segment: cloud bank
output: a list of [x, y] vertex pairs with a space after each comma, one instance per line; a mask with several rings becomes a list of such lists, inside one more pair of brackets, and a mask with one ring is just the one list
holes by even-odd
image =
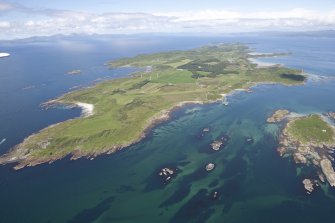
[[233, 32], [279, 31], [303, 31], [310, 30], [335, 29], [335, 10], [330, 10], [326, 12], [315, 11], [303, 9], [294, 9], [287, 11], [272, 11], [244, 12], [224, 10], [208, 10], [183, 12], [153, 13], [111, 13], [97, 14], [86, 12], [46, 9], [34, 9], [23, 6], [0, 2], [0, 39], [6, 39], [23, 38], [33, 36], [80, 33], [91, 34], [122, 34], [145, 33], [153, 32], [160, 33], [205, 33], [209, 34]]

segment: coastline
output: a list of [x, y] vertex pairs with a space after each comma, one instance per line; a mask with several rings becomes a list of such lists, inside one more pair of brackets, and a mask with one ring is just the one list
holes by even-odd
[[[292, 75], [298, 75], [296, 70], [285, 68], [278, 68], [275, 74], [273, 68], [265, 69], [254, 70], [254, 75], [247, 76], [244, 69], [235, 68], [244, 74], [247, 79], [241, 82], [233, 79], [223, 86], [219, 86], [218, 82], [227, 80], [224, 75], [219, 77], [214, 83], [212, 77], [207, 77], [200, 86], [194, 83], [193, 76], [189, 76], [184, 80], [179, 80], [174, 72], [178, 67], [171, 67], [159, 70], [162, 76], [169, 75], [173, 77], [167, 84], [165, 79], [154, 80], [148, 88], [148, 84], [151, 80], [151, 75], [142, 80], [142, 75], [134, 79], [129, 77], [115, 79], [112, 85], [107, 85], [110, 80], [103, 81], [96, 85], [90, 86], [80, 91], [71, 91], [41, 105], [47, 108], [60, 103], [68, 108], [80, 107], [82, 112], [78, 118], [70, 119], [47, 127], [29, 136], [13, 148], [6, 154], [0, 157], [0, 164], [16, 163], [15, 169], [20, 169], [26, 166], [35, 166], [42, 163], [50, 163], [68, 156], [73, 160], [83, 157], [93, 159], [100, 154], [109, 154], [125, 148], [137, 143], [147, 136], [149, 131], [160, 123], [170, 119], [171, 112], [187, 104], [208, 104], [220, 101], [226, 105], [225, 101], [227, 96], [239, 91], [245, 91], [250, 92], [252, 87], [265, 84], [278, 84], [292, 86], [306, 84], [306, 77], [298, 81], [293, 78], [280, 76], [282, 72], [292, 72]], [[116, 65], [132, 64], [132, 60], [139, 61], [144, 58], [143, 64], [150, 63], [145, 56], [129, 59], [120, 59]], [[205, 53], [217, 53], [218, 48], [202, 48]], [[247, 57], [244, 61], [240, 61], [241, 65], [251, 66]], [[229, 45], [225, 47], [235, 50], [242, 46]], [[169, 53], [172, 59], [177, 52]], [[184, 52], [178, 52], [177, 57], [182, 56]], [[148, 98], [142, 96], [148, 94], [153, 96]], [[107, 100], [100, 100], [103, 95]], [[184, 75], [188, 70], [180, 72]], [[126, 91], [131, 92], [124, 97]], [[84, 97], [80, 95], [85, 91]], [[91, 104], [85, 102], [89, 99]], [[96, 110], [95, 106], [102, 110]], [[98, 122], [98, 127], [94, 126]]]
[[261, 61], [255, 58], [249, 58], [248, 61], [249, 59], [250, 63], [255, 64], [257, 68], [262, 68], [275, 67], [279, 67], [284, 65], [282, 64], [275, 63], [265, 62]]
[[[74, 119], [65, 120], [65, 121], [53, 124], [25, 138], [22, 142], [11, 149], [9, 151], [5, 156], [0, 157], [0, 165], [3, 165], [11, 163], [17, 163], [13, 168], [15, 170], [19, 170], [25, 167], [31, 167], [46, 163], [50, 164], [56, 161], [64, 158], [70, 155], [70, 160], [76, 160], [82, 158], [86, 158], [91, 160], [99, 156], [104, 154], [109, 155], [120, 150], [128, 148], [128, 147], [140, 142], [147, 137], [148, 133], [159, 124], [160, 124], [171, 119], [170, 114], [177, 109], [181, 108], [186, 105], [197, 104], [201, 105], [215, 103], [225, 100], [228, 96], [234, 95], [235, 93], [243, 91], [248, 92], [252, 92], [251, 88], [262, 85], [269, 85], [276, 84], [285, 85], [280, 83], [258, 82], [260, 83], [254, 83], [243, 88], [234, 89], [227, 93], [222, 93], [220, 99], [209, 101], [183, 101], [178, 103], [174, 105], [170, 108], [161, 111], [149, 119], [142, 129], [142, 132], [139, 137], [129, 142], [119, 145], [113, 145], [107, 148], [101, 150], [88, 153], [84, 153], [81, 151], [74, 149], [71, 153], [50, 157], [41, 158], [29, 157], [23, 157], [19, 158], [14, 156], [9, 156], [11, 151], [15, 151], [19, 148], [23, 148], [21, 145], [42, 131], [53, 127], [66, 122], [73, 120]], [[61, 104], [80, 107], [82, 110], [82, 115], [73, 119], [86, 118], [91, 116], [95, 114], [93, 113], [94, 105], [86, 103], [81, 102], [65, 103], [58, 99], [53, 99], [41, 105], [47, 107], [51, 106], [55, 104]], [[301, 85], [305, 84], [305, 82], [302, 82]], [[58, 97], [61, 98], [62, 96]]]
[[248, 54], [249, 58], [248, 59], [250, 63], [255, 64], [257, 68], [265, 68], [278, 67], [282, 67], [285, 65], [278, 63], [265, 62], [258, 59], [261, 58], [279, 57], [291, 55], [291, 53], [267, 53], [253, 52], [249, 52]]
[[[335, 173], [331, 162], [335, 160], [332, 156], [335, 148], [335, 128], [333, 123], [328, 123], [326, 117], [322, 114], [314, 114], [304, 115], [290, 112], [286, 110], [288, 113], [283, 113], [281, 117], [273, 122], [268, 123], [283, 123], [278, 139], [279, 143], [277, 151], [282, 158], [292, 157], [293, 161], [302, 168], [306, 168], [306, 166], [312, 166], [315, 170], [315, 174], [307, 176], [310, 177], [302, 181], [307, 194], [311, 194], [316, 186], [322, 185], [323, 183], [328, 182], [331, 187], [335, 187]], [[297, 132], [296, 128], [303, 128], [295, 123], [304, 121], [313, 119], [313, 122], [305, 122], [304, 127], [309, 129], [309, 131], [313, 131], [313, 135], [305, 139], [293, 132]], [[327, 138], [323, 138], [327, 132], [331, 132]], [[285, 111], [283, 110], [276, 110], [275, 115], [279, 111]], [[316, 125], [315, 120], [320, 120]], [[322, 132], [323, 136], [318, 133], [316, 132]], [[319, 138], [315, 138], [317, 133]], [[318, 131], [314, 132], [316, 128]]]
[[[108, 148], [90, 153], [83, 153], [77, 150], [73, 150], [71, 153], [52, 157], [44, 158], [35, 158], [23, 157], [23, 159], [19, 159], [18, 157], [6, 156], [10, 154], [11, 151], [14, 151], [18, 148], [23, 148], [19, 146], [36, 135], [43, 130], [51, 128], [65, 122], [67, 122], [73, 119], [65, 120], [65, 121], [53, 124], [37, 132], [32, 134], [24, 139], [21, 143], [9, 150], [9, 153], [2, 157], [0, 157], [0, 165], [3, 165], [11, 163], [16, 163], [13, 170], [19, 170], [25, 167], [31, 167], [46, 163], [50, 164], [56, 161], [64, 158], [70, 154], [70, 160], [76, 160], [82, 158], [93, 159], [98, 156], [106, 154], [108, 155], [123, 149], [140, 142], [142, 140], [147, 136], [149, 132], [159, 124], [169, 120], [171, 118], [170, 114], [177, 109], [181, 108], [186, 105], [191, 104], [205, 104], [201, 101], [185, 101], [176, 104], [172, 108], [163, 110], [148, 120], [142, 131], [141, 135], [137, 138], [127, 143], [120, 145], [115, 145]], [[52, 104], [63, 104], [56, 100], [52, 100], [44, 104], [49, 106]], [[77, 106], [86, 109], [88, 104], [84, 103], [80, 103], [82, 106]], [[86, 118], [89, 116], [83, 116], [83, 115], [76, 118], [75, 119], [82, 118]], [[214, 101], [207, 103], [216, 103]], [[85, 104], [85, 108], [83, 105], [81, 104]], [[77, 105], [78, 103], [73, 103]]]

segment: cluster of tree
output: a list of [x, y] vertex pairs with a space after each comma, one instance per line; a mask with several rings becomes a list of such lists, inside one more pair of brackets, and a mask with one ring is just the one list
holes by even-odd
[[118, 88], [114, 90], [113, 90], [111, 94], [113, 95], [116, 94], [124, 94], [127, 92], [125, 90]]
[[150, 82], [148, 79], [146, 79], [144, 80], [139, 82], [132, 85], [128, 90], [134, 90], [139, 89], [146, 85], [146, 84]]
[[[198, 78], [205, 77], [205, 76], [214, 78], [215, 77], [221, 74], [225, 74], [238, 73], [237, 71], [227, 70], [224, 69], [229, 65], [229, 62], [221, 61], [220, 61], [216, 59], [208, 59], [210, 60], [200, 61], [193, 61], [183, 65], [179, 66], [178, 69], [183, 69], [192, 72], [192, 78]], [[209, 73], [205, 75], [200, 72], [204, 72]], [[215, 64], [210, 64], [210, 63], [214, 63]]]
[[282, 78], [286, 78], [296, 81], [305, 81], [306, 77], [306, 76], [298, 74], [288, 74], [285, 73], [280, 75]]
[[136, 98], [134, 99], [129, 103], [124, 106], [124, 107], [127, 111], [130, 110], [134, 109], [134, 108], [142, 106], [144, 103], [144, 101], [139, 98]]

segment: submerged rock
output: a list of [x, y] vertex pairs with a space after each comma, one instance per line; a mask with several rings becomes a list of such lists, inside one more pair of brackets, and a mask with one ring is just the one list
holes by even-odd
[[201, 139], [202, 138], [208, 133], [210, 132], [210, 128], [208, 127], [204, 128], [197, 136], [197, 138]]
[[211, 194], [211, 198], [214, 200], [218, 199], [220, 195], [219, 192], [215, 191]]
[[325, 177], [321, 171], [317, 171], [318, 176], [320, 180], [320, 181], [324, 183], [325, 181]]
[[203, 133], [210, 132], [210, 128], [204, 128], [203, 131]]
[[253, 137], [249, 136], [245, 138], [245, 143], [250, 145], [251, 144], [255, 143], [254, 142], [254, 141]]

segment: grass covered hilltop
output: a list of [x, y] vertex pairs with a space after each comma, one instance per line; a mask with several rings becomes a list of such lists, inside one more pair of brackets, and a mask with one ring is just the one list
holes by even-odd
[[[308, 115], [302, 115], [292, 114], [285, 110], [279, 110], [272, 116], [278, 116], [279, 113], [284, 114], [281, 119], [274, 121], [277, 122], [286, 121], [286, 122], [279, 137], [279, 146], [278, 151], [282, 157], [292, 156], [295, 163], [299, 164], [301, 170], [298, 172], [304, 177], [308, 176], [311, 178], [304, 179], [303, 184], [309, 194], [314, 190], [314, 187], [327, 181], [330, 186], [335, 186], [335, 172], [332, 165], [332, 161], [334, 161], [333, 155], [335, 148], [335, 129], [334, 124], [335, 118], [334, 113], [330, 112], [325, 115], [314, 114]], [[308, 173], [312, 165], [317, 172], [312, 174]], [[268, 122], [272, 120], [270, 116]], [[315, 176], [319, 176], [317, 180]]]
[[239, 44], [218, 44], [185, 51], [176, 51], [146, 55], [140, 55], [136, 57], [117, 60], [109, 64], [111, 68], [129, 66], [145, 68], [129, 77], [103, 82], [91, 87], [68, 93], [51, 102], [69, 105], [77, 105], [86, 107], [90, 115], [66, 121], [46, 128], [35, 134], [30, 136], [6, 154], [0, 158], [0, 164], [13, 162], [17, 163], [16, 169], [56, 160], [72, 153], [72, 158], [91, 157], [106, 153], [111, 153], [137, 142], [144, 137], [146, 131], [158, 121], [168, 118], [168, 112], [175, 107], [187, 103], [207, 103], [222, 99], [223, 95], [235, 89], [247, 88], [258, 83], [270, 82], [291, 85], [300, 84], [305, 81], [305, 76], [301, 75], [299, 71], [278, 66], [266, 67], [258, 67], [250, 62], [250, 58], [258, 57], [263, 55], [252, 55], [246, 46]]

